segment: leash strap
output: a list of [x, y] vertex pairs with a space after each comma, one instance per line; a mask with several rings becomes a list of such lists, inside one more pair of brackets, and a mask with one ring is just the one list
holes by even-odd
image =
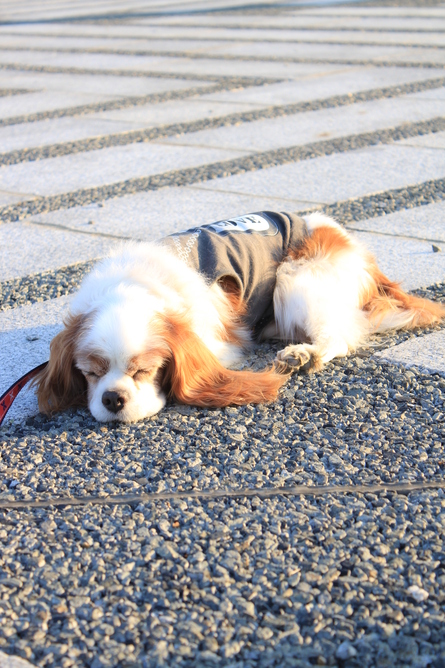
[[43, 369], [47, 366], [48, 362], [44, 362], [28, 372], [13, 384], [0, 398], [0, 427], [4, 419], [12, 404], [19, 393], [27, 383]]

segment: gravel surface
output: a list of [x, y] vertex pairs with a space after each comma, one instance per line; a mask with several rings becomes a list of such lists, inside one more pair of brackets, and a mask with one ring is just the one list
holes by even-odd
[[[164, 666], [246, 668], [333, 666], [337, 668], [445, 668], [445, 560], [444, 555], [445, 489], [432, 487], [445, 483], [445, 376], [378, 360], [373, 353], [441, 328], [377, 336], [350, 358], [332, 361], [320, 374], [292, 376], [274, 404], [210, 410], [169, 404], [158, 416], [130, 425], [97, 423], [85, 409], [9, 423], [0, 430], [0, 667], [5, 653], [25, 658], [40, 668], [156, 668]], [[287, 115], [443, 88], [444, 78], [428, 79], [430, 67], [445, 68], [443, 63], [394, 61], [387, 52], [383, 60], [279, 58], [269, 55], [266, 39], [261, 57], [208, 54], [208, 43], [198, 52], [179, 54], [192, 60], [196, 74], [119, 69], [119, 54], [113, 70], [0, 62], [0, 68], [13, 78], [13, 71], [142, 77], [159, 77], [212, 83], [211, 91], [260, 86], [279, 80], [262, 76], [265, 61], [280, 62], [286, 80], [286, 63], [342, 65], [360, 67], [414, 67], [424, 71], [425, 81], [289, 105], [282, 104], [209, 119], [120, 134], [9, 153], [4, 156], [3, 170], [18, 162], [52, 157], [167, 136], [281, 116], [285, 134]], [[441, 118], [350, 136], [346, 127], [342, 138], [260, 153], [239, 159], [161, 174], [2, 207], [0, 219], [11, 222], [38, 213], [97, 202], [143, 190], [203, 182], [215, 178], [443, 131], [445, 120]], [[347, 224], [445, 199], [445, 178], [318, 206]], [[24, 258], [24, 277], [0, 283], [0, 310], [64, 296], [73, 291], [92, 263], [80, 263], [27, 277]], [[400, 16], [437, 6], [428, 16], [444, 15], [442, 1], [393, 0], [341, 7], [337, 12], [385, 17], [401, 6]], [[95, 104], [14, 117], [8, 122], [29, 122], [147, 103], [147, 96]], [[256, 496], [147, 500], [144, 493], [216, 491], [258, 489]], [[260, 344], [240, 365], [260, 369], [273, 360], [279, 344]], [[225, 16], [279, 17], [287, 30], [287, 9], [268, 7], [218, 15], [222, 26]], [[51, 500], [76, 496], [76, 506], [14, 508], [12, 504]], [[210, 90], [190, 84], [194, 89], [148, 96], [150, 104], [172, 94], [178, 101]], [[240, 60], [239, 77], [219, 76], [218, 60]], [[445, 302], [445, 281], [414, 292]], [[279, 494], [276, 489], [295, 485], [317, 488], [317, 494]], [[258, 62], [258, 77], [242, 77], [242, 61]], [[425, 486], [403, 493], [380, 488], [393, 483]], [[115, 2], [112, 20], [99, 25], [125, 25]], [[343, 485], [343, 492], [320, 492], [319, 486]], [[87, 498], [101, 496], [101, 505], [87, 505]], [[166, 190], [166, 212], [176, 190]], [[329, 20], [329, 10], [310, 9]], [[380, 485], [373, 492], [363, 491], [363, 485]], [[72, 22], [67, 20], [62, 31], [69, 33]], [[321, 76], [310, 67], [306, 76]]]
[[[441, 666], [445, 656], [443, 635], [445, 567], [442, 536], [445, 519], [445, 493], [431, 489], [405, 495], [385, 492], [340, 496], [201, 500], [187, 499], [114, 506], [0, 511], [1, 592], [4, 624], [0, 631], [0, 646], [46, 666], [139, 666], [177, 665], [302, 666], [320, 665], [375, 666]], [[374, 361], [372, 354], [378, 345], [388, 347], [422, 331], [375, 338], [370, 347], [349, 359], [332, 362], [320, 375], [294, 376], [284, 389], [280, 400], [272, 405], [208, 410], [171, 405], [158, 416], [135, 425], [100, 426], [86, 411], [69, 412], [49, 420], [40, 416], [3, 429], [0, 444], [1, 501], [84, 495], [250, 487], [267, 488], [286, 485], [367, 484], [396, 481], [417, 482], [444, 479], [445, 378]], [[264, 344], [245, 363], [256, 369], [272, 359], [277, 348]], [[425, 297], [445, 298], [444, 284], [420, 291]]]
[[[274, 118], [323, 109], [350, 105], [366, 101], [388, 98], [395, 98], [404, 95], [442, 88], [445, 84], [445, 77], [369, 90], [351, 94], [332, 96], [328, 98], [291, 104], [271, 106], [261, 109], [247, 112], [230, 114], [215, 118], [206, 118], [195, 121], [164, 125], [144, 130], [128, 131], [108, 135], [38, 147], [20, 149], [0, 154], [0, 165], [8, 165], [17, 164], [24, 161], [32, 161], [87, 151], [96, 150], [111, 146], [126, 145], [138, 142], [146, 142], [162, 138], [182, 135], [203, 130], [237, 125], [259, 120]], [[198, 89], [201, 94], [203, 89]]]
[[31, 90], [22, 89], [14, 88], [9, 89], [7, 88], [1, 88], [0, 91], [0, 97], [5, 97], [17, 95], [26, 94], [32, 92]]

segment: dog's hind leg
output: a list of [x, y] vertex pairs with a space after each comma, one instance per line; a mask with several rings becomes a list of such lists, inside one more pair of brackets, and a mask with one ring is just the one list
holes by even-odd
[[294, 370], [317, 371], [334, 358], [344, 356], [354, 349], [365, 339], [369, 329], [367, 317], [361, 309], [359, 297], [365, 274], [363, 258], [345, 232], [328, 226], [318, 229], [278, 267], [274, 299], [275, 324], [281, 339], [288, 341], [289, 345], [278, 353], [276, 361]]
[[321, 342], [297, 344], [291, 344], [277, 353], [277, 362], [285, 364], [291, 371], [314, 372], [320, 370], [323, 366], [336, 357], [342, 357], [347, 355], [349, 351], [348, 347], [345, 341], [335, 341], [333, 340], [322, 346]]

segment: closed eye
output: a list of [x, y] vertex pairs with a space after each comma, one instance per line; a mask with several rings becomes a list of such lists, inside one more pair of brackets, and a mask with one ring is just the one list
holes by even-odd
[[152, 372], [151, 370], [139, 369], [132, 375], [133, 380], [138, 381], [140, 381], [146, 379], [150, 376]]

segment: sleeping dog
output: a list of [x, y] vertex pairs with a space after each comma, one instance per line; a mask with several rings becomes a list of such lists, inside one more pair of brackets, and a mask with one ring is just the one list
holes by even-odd
[[[87, 406], [98, 421], [138, 421], [163, 409], [168, 396], [183, 404], [212, 407], [273, 401], [292, 370], [317, 371], [334, 358], [344, 356], [364, 343], [370, 333], [429, 325], [445, 317], [444, 306], [407, 294], [379, 270], [373, 257], [333, 220], [317, 212], [303, 219], [294, 214], [262, 212], [198, 227], [153, 243], [129, 243], [100, 263], [85, 279], [74, 297], [63, 330], [52, 340], [49, 364], [35, 380], [40, 409], [47, 414], [74, 406]], [[279, 352], [274, 366], [261, 372], [230, 370], [254, 338], [273, 338], [287, 343]]]

